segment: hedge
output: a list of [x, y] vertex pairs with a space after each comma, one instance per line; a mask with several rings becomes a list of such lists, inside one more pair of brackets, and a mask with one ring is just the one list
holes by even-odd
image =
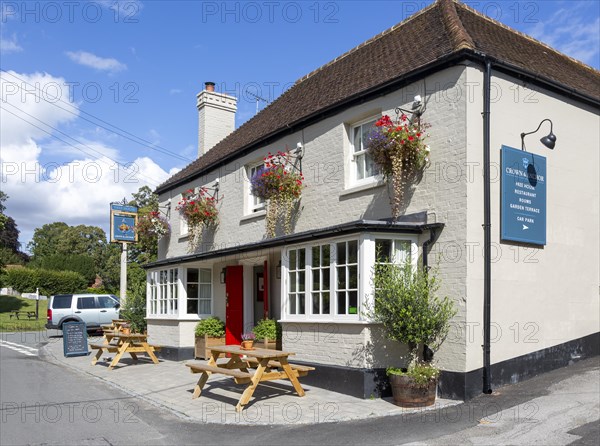
[[40, 269], [20, 268], [7, 270], [3, 281], [5, 285], [14, 289], [22, 293], [34, 293], [38, 287], [41, 294], [49, 296], [57, 294], [81, 292], [86, 290], [87, 285], [87, 281], [81, 274], [70, 271], [56, 271]]

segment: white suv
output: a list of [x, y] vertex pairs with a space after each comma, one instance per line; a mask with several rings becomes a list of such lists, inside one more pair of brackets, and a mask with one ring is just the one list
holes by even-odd
[[48, 306], [46, 328], [53, 329], [62, 329], [63, 322], [86, 322], [86, 329], [97, 329], [103, 324], [110, 324], [113, 319], [119, 319], [119, 314], [120, 302], [117, 296], [105, 294], [64, 294], [60, 295], [51, 296]]

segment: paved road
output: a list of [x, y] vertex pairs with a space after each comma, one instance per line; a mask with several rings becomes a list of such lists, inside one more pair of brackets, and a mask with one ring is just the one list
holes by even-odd
[[466, 404], [421, 414], [308, 426], [283, 426], [273, 427], [200, 424], [183, 419], [163, 408], [158, 408], [89, 376], [49, 363], [40, 358], [38, 349], [40, 342], [61, 342], [61, 338], [42, 338], [33, 334], [1, 335], [0, 341], [0, 444], [96, 445], [179, 444], [287, 444], [291, 445], [320, 444], [342, 445], [369, 444], [385, 445], [390, 444], [562, 444], [597, 445], [600, 391], [599, 358], [584, 361], [517, 385], [504, 388], [490, 396], [481, 396]]

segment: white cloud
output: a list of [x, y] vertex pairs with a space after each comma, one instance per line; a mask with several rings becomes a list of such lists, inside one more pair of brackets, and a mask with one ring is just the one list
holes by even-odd
[[107, 71], [111, 73], [122, 71], [127, 69], [126, 65], [113, 58], [103, 58], [91, 53], [84, 51], [77, 51], [75, 52], [67, 51], [66, 54], [73, 62], [102, 71]]
[[[32, 237], [34, 229], [55, 221], [63, 221], [70, 225], [81, 224], [100, 226], [108, 232], [108, 203], [129, 197], [145, 184], [153, 188], [177, 171], [166, 172], [149, 157], [138, 157], [130, 163], [122, 161], [118, 150], [101, 142], [77, 137], [78, 142], [72, 142], [75, 148], [51, 137], [45, 133], [5, 111], [9, 110], [44, 128], [36, 118], [58, 129], [76, 119], [78, 111], [77, 105], [72, 104], [75, 115], [63, 111], [44, 100], [36, 100], [36, 95], [5, 94], [7, 101], [2, 104], [0, 151], [0, 188], [11, 197], [7, 202], [7, 214], [15, 218], [21, 232], [20, 240], [24, 247]], [[40, 91], [49, 86], [64, 85], [64, 80], [45, 74], [21, 74], [10, 72], [1, 74], [3, 91], [17, 81], [34, 85], [38, 82]], [[46, 127], [47, 131], [56, 136], [57, 131]], [[28, 112], [31, 116], [25, 115], [14, 107]], [[63, 134], [60, 139], [69, 140]]]
[[174, 94], [178, 94], [182, 93], [182, 90], [177, 88], [172, 88], [171, 90], [170, 88], [169, 94], [174, 95]]
[[569, 8], [559, 9], [552, 14], [549, 19], [536, 23], [527, 33], [563, 53], [590, 65], [599, 66], [600, 44], [600, 19], [594, 14], [587, 14], [587, 2], [570, 2]]
[[7, 39], [3, 37], [0, 37], [0, 52], [7, 54], [13, 52], [19, 52], [24, 49], [18, 44], [16, 35], [14, 33], [11, 38]]

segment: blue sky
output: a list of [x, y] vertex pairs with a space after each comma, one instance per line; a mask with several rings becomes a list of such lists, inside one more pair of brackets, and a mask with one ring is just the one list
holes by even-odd
[[[92, 224], [108, 228], [108, 202], [119, 200], [146, 184], [154, 187], [195, 158], [197, 143], [196, 95], [206, 81], [216, 82], [218, 90], [238, 96], [237, 127], [255, 114], [256, 103], [248, 91], [271, 101], [300, 77], [427, 6], [432, 1], [323, 1], [218, 2], [184, 1], [60, 1], [39, 2], [1, 1], [0, 62], [2, 84], [0, 157], [2, 161], [1, 189], [11, 196], [6, 213], [17, 220], [23, 245], [29, 241], [35, 228], [54, 221], [64, 221], [70, 224]], [[522, 31], [598, 69], [600, 65], [600, 1], [482, 1], [465, 3], [517, 30]]]

